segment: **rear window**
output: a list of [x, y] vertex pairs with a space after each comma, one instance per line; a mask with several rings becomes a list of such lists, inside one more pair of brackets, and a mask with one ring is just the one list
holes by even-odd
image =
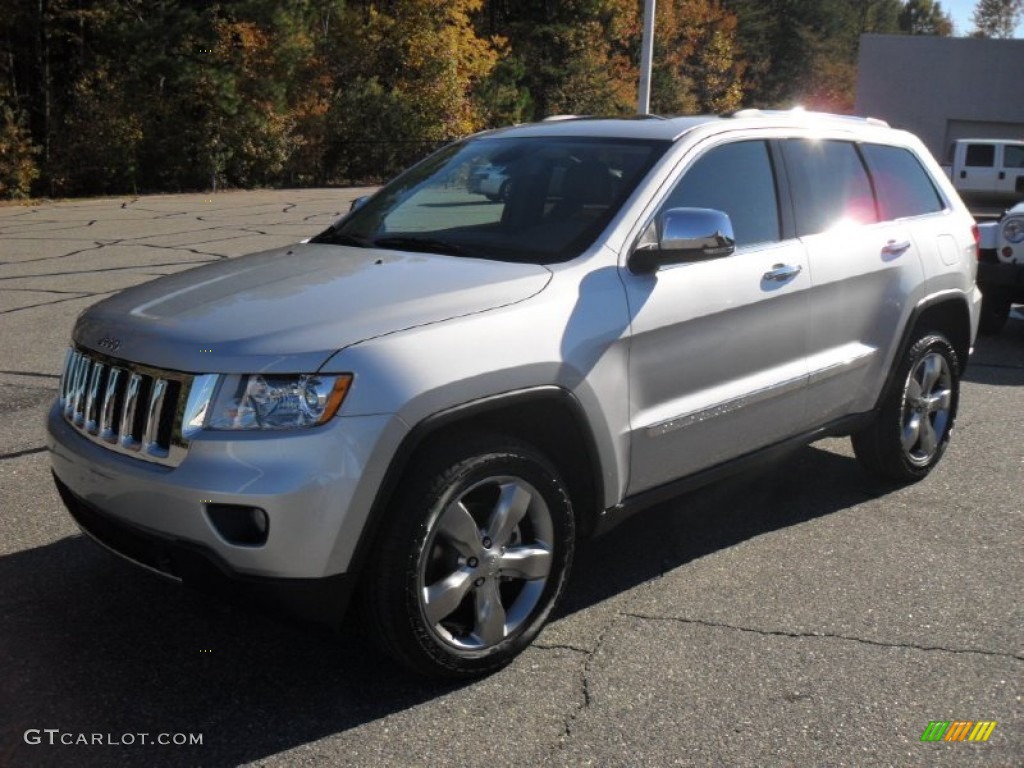
[[874, 181], [881, 217], [885, 220], [890, 220], [939, 212], [946, 207], [928, 174], [913, 153], [904, 148], [881, 145], [863, 144], [861, 150]]
[[797, 234], [801, 236], [823, 232], [845, 223], [871, 223], [877, 221], [877, 209], [868, 175], [855, 146], [847, 141], [792, 140], [782, 141], [784, 158], [793, 193]]

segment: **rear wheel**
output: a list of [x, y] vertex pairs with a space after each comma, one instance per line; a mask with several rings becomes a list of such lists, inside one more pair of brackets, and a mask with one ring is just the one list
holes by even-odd
[[926, 476], [940, 460], [948, 445], [955, 419], [958, 402], [960, 366], [956, 353], [946, 338], [939, 334], [926, 334], [913, 344], [899, 365], [895, 378], [895, 383], [887, 394], [876, 417], [871, 425], [851, 437], [857, 459], [870, 473], [883, 478], [904, 482], [916, 481]]
[[532, 641], [543, 625], [562, 592], [572, 559], [575, 532], [572, 508], [559, 474], [544, 457], [520, 442], [496, 437], [475, 440], [446, 452], [414, 470], [383, 535], [363, 589], [364, 604], [384, 648], [404, 664], [429, 677], [463, 678], [492, 672], [508, 663]]

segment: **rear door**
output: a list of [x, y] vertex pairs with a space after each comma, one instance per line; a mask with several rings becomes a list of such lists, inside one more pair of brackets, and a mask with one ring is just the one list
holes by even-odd
[[[904, 214], [924, 206], [942, 210], [941, 201], [925, 175], [926, 189], [914, 188], [908, 176], [909, 164], [924, 174], [913, 155], [903, 149], [838, 140], [788, 140], [781, 143], [794, 198], [797, 230], [807, 248], [812, 281], [808, 306], [808, 417], [817, 425], [873, 407], [895, 341], [919, 286], [925, 283], [919, 247], [935, 247], [935, 243], [917, 243], [912, 222]], [[909, 198], [914, 194], [930, 196], [930, 203], [918, 203]], [[868, 174], [868, 163], [879, 169], [875, 183]], [[882, 195], [881, 204], [875, 200], [876, 187]]]
[[810, 285], [804, 246], [796, 239], [784, 239], [773, 157], [768, 142], [744, 139], [711, 147], [686, 169], [659, 207], [659, 213], [672, 208], [691, 207], [718, 209], [731, 215], [738, 248], [732, 256], [665, 267], [652, 275], [637, 275], [622, 267], [631, 316], [629, 376], [631, 426], [630, 493], [636, 493], [771, 444], [798, 431], [805, 420], [804, 407], [807, 290]]

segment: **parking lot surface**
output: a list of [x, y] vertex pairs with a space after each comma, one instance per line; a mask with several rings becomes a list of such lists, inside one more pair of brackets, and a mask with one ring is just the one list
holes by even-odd
[[[122, 562], [82, 536], [65, 513], [50, 480], [42, 430], [74, 319], [83, 308], [122, 288], [202, 263], [295, 242], [324, 228], [363, 190], [300, 190], [122, 198], [0, 207], [0, 756], [0, 766], [45, 765], [631, 766], [706, 765], [747, 766], [1018, 766], [1024, 763], [1024, 321], [1018, 312], [1000, 337], [980, 340], [965, 377], [954, 442], [938, 470], [917, 486], [895, 489], [870, 482], [860, 470], [845, 439], [823, 440], [775, 464], [661, 506], [581, 548], [565, 602], [537, 642], [507, 669], [482, 681], [442, 686], [412, 677], [372, 649], [353, 614], [340, 636], [274, 618], [185, 590]], [[996, 721], [987, 743], [920, 741], [931, 721]]]

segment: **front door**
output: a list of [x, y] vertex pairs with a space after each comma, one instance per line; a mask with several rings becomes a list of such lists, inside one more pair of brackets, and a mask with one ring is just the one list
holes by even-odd
[[666, 267], [651, 275], [636, 275], [622, 268], [631, 314], [629, 378], [631, 425], [630, 493], [637, 493], [769, 445], [800, 430], [805, 422], [805, 308], [810, 277], [803, 245], [797, 239], [783, 240], [774, 170], [767, 142], [740, 141], [719, 145], [707, 151], [684, 172], [658, 211], [682, 207], [712, 208], [731, 215], [738, 250], [728, 257]]

